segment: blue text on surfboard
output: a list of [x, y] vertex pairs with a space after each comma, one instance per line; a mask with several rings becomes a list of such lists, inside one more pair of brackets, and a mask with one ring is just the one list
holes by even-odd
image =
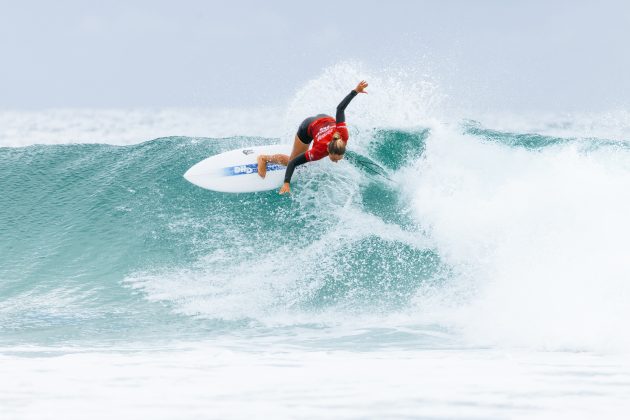
[[[223, 175], [226, 176], [246, 175], [258, 172], [257, 171], [258, 165], [254, 163], [255, 164], [246, 164], [223, 168]], [[284, 169], [285, 167], [281, 165], [277, 164], [267, 164], [267, 171], [274, 171]]]

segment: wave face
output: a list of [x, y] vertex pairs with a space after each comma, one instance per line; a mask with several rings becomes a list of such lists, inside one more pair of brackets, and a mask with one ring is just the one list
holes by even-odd
[[623, 324], [630, 314], [624, 298], [630, 293], [627, 239], [630, 235], [630, 149], [624, 141], [552, 137], [490, 130], [475, 122], [464, 122], [455, 128], [439, 125], [404, 130], [383, 128], [356, 132], [356, 149], [339, 165], [324, 161], [299, 169], [292, 197], [279, 196], [276, 192], [231, 195], [199, 189], [181, 178], [186, 169], [207, 156], [240, 147], [273, 143], [279, 140], [256, 137], [204, 138], [168, 137], [128, 146], [97, 144], [43, 145], [0, 149], [2, 204], [0, 211], [0, 320], [3, 344], [42, 343], [159, 339], [173, 334], [195, 337], [348, 324], [362, 327], [427, 325], [465, 337], [471, 343], [578, 349], [627, 348], [630, 341]]
[[[181, 178], [187, 167], [208, 156], [245, 145], [269, 144], [275, 140], [260, 138], [193, 139], [172, 136], [130, 146], [85, 144], [0, 149], [3, 163], [0, 262], [1, 291], [0, 315], [8, 341], [115, 339], [149, 334], [160, 336], [173, 329], [192, 333], [259, 323], [281, 314], [317, 312], [327, 307], [392, 309], [409, 301], [421, 284], [440, 270], [439, 257], [418, 238], [410, 221], [401, 215], [398, 192], [375, 163], [355, 153], [352, 164], [337, 165], [343, 169], [335, 172], [327, 163], [301, 171], [294, 198], [281, 197], [275, 192], [233, 195], [201, 190]], [[426, 134], [383, 133], [387, 136], [411, 137], [421, 146]], [[396, 166], [401, 164], [402, 155], [390, 157], [383, 162]]]

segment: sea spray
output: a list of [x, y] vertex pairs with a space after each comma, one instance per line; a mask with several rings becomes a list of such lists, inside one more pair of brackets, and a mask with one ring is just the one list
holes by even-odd
[[440, 295], [440, 320], [462, 332], [473, 342], [551, 349], [600, 350], [627, 349], [630, 343], [624, 322], [630, 315], [625, 296], [630, 296], [630, 261], [627, 256], [630, 233], [630, 171], [627, 163], [630, 158], [630, 149], [609, 144], [601, 147], [584, 149], [580, 140], [546, 147], [511, 147], [459, 132], [447, 129], [433, 131], [427, 142], [426, 154], [404, 177], [414, 180], [406, 189], [413, 202], [417, 221], [429, 232], [440, 257], [458, 273]]

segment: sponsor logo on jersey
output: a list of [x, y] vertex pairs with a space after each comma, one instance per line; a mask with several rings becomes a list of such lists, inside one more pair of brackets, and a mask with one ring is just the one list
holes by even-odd
[[325, 126], [327, 127], [323, 127], [317, 132], [316, 136], [319, 140], [319, 138], [327, 135], [336, 128], [334, 127], [336, 126]]

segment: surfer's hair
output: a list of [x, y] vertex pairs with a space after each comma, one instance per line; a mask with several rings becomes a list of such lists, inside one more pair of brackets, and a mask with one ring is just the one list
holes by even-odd
[[335, 135], [333, 135], [333, 140], [329, 143], [327, 147], [329, 154], [340, 155], [344, 155], [344, 154], [346, 150], [346, 144], [343, 140], [339, 134], [339, 136], [335, 138], [335, 136], [339, 133], [335, 133]]

